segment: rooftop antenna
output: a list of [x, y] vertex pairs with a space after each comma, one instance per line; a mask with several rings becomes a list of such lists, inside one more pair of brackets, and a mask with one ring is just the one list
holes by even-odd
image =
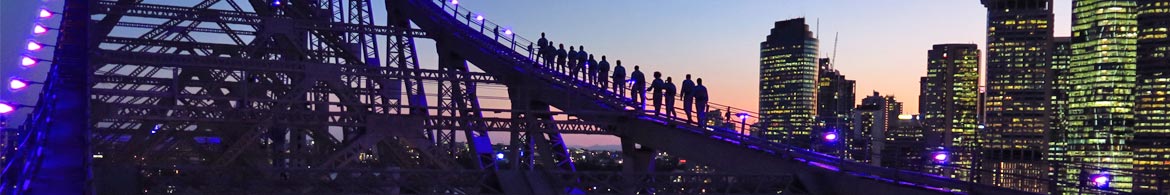
[[830, 63], [830, 67], [834, 68], [835, 70], [835, 62], [839, 62], [840, 61], [836, 58], [838, 42], [839, 32], [835, 32], [834, 43], [833, 51], [832, 56], [833, 63]]

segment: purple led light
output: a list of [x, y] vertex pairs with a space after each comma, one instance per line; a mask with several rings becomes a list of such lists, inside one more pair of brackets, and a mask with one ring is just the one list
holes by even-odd
[[939, 161], [939, 162], [946, 161], [948, 158], [950, 156], [944, 153], [936, 153], [938, 154], [934, 154], [932, 158], [934, 159], [932, 160]]
[[483, 21], [485, 19], [483, 15], [477, 15], [476, 18], [476, 20], [481, 21]]
[[451, 4], [456, 5], [460, 4], [459, 3], [459, 1], [457, 0], [452, 0], [451, 3]]
[[26, 68], [34, 66], [37, 62], [37, 60], [33, 58], [25, 56], [21, 58], [21, 66]]
[[47, 28], [39, 24], [38, 24], [34, 26], [33, 30], [34, 34], [42, 34], [47, 32], [48, 30]]
[[42, 45], [33, 41], [29, 41], [27, 45], [27, 49], [30, 51], [36, 51], [42, 49], [43, 47]]
[[7, 103], [0, 103], [0, 114], [5, 114], [10, 113], [15, 110], [15, 108]]
[[38, 16], [41, 18], [47, 18], [52, 17], [53, 13], [46, 9], [41, 9]]
[[1097, 174], [1099, 175], [1094, 175], [1091, 179], [1092, 185], [1093, 185], [1100, 188], [1104, 188], [1109, 186], [1110, 185], [1111, 179], [1109, 175], [1107, 174]]
[[838, 137], [836, 133], [828, 133], [823, 136], [823, 138], [824, 140], [829, 141], [835, 141]]
[[511, 35], [513, 33], [510, 29], [506, 29], [504, 33], [507, 35]]
[[13, 90], [21, 90], [27, 87], [28, 85], [29, 84], [25, 81], [18, 79], [11, 79], [9, 85], [10, 89]]

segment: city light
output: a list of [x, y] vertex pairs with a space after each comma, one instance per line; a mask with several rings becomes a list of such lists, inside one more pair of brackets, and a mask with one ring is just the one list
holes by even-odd
[[272, 4], [274, 6], [280, 6], [282, 4], [281, 0], [274, 0]]
[[43, 26], [44, 25], [36, 24], [33, 29], [34, 34], [38, 34], [37, 35], [46, 33], [48, 30], [49, 29]]
[[738, 116], [741, 120], [742, 121], [746, 121], [746, 120], [749, 115], [750, 114], [743, 112], [739, 112], [741, 113], [737, 113], [736, 116]]
[[41, 9], [39, 13], [39, 17], [42, 18], [49, 18], [53, 16], [53, 12], [48, 11], [50, 10], [45, 9]]
[[42, 49], [43, 47], [41, 44], [34, 41], [29, 41], [27, 45], [27, 49], [30, 51], [36, 51]]
[[502, 153], [497, 153], [496, 155], [496, 159], [501, 160], [503, 160], [505, 157], [506, 156]]

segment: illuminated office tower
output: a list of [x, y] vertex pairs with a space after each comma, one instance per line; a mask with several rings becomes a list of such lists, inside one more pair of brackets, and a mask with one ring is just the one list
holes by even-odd
[[[1161, 176], [1160, 178], [1139, 176], [1134, 179], [1135, 183], [1134, 192], [1153, 192], [1170, 190], [1165, 188], [1170, 187], [1170, 39], [1168, 31], [1170, 27], [1170, 0], [1138, 0], [1137, 16], [1138, 30], [1136, 72], [1137, 82], [1134, 136], [1131, 145], [1134, 149], [1134, 168], [1135, 172], [1150, 176]], [[1155, 188], [1159, 183], [1162, 189]]]
[[819, 65], [817, 105], [817, 121], [822, 124], [822, 129], [826, 130], [845, 131], [849, 131], [851, 128], [850, 116], [855, 105], [855, 80], [849, 80], [835, 68], [829, 58], [821, 58]]
[[885, 139], [881, 153], [881, 166], [886, 167], [914, 171], [922, 171], [922, 164], [927, 155], [924, 137], [925, 133], [921, 123], [918, 119], [918, 115], [900, 115], [896, 117], [890, 116], [897, 119], [894, 124], [888, 124], [889, 128], [884, 135]]
[[[927, 141], [933, 152], [944, 152], [949, 153], [951, 157], [946, 162], [949, 166], [964, 167], [970, 167], [974, 156], [976, 141], [976, 122], [980, 53], [976, 44], [940, 44], [934, 46], [928, 53], [927, 76], [921, 78], [920, 108], [921, 120], [928, 132]], [[945, 176], [967, 180], [971, 179], [963, 172], [956, 172], [951, 167], [930, 171], [940, 173]]]
[[1051, 40], [1053, 36], [1053, 0], [982, 0], [982, 4], [987, 8], [987, 26], [986, 89], [984, 111], [985, 128], [980, 131], [982, 142], [981, 165], [983, 169], [993, 171], [980, 176], [982, 182], [1018, 190], [1041, 193], [1047, 192], [1046, 183], [1024, 178], [1038, 178], [1046, 176], [1048, 168], [1043, 158], [1048, 149], [1049, 111], [1052, 86], [1052, 77], [1050, 65]]
[[817, 52], [818, 41], [810, 30], [803, 17], [777, 22], [765, 41], [761, 43], [760, 78], [759, 105], [762, 119], [768, 122], [763, 137], [772, 142], [787, 142], [799, 146], [808, 147], [813, 140], [810, 135], [816, 123], [815, 119], [817, 99], [817, 83], [818, 79]]
[[[1072, 54], [1071, 43], [1070, 37], [1055, 37], [1053, 40], [1051, 68], [1054, 80], [1052, 84], [1053, 88], [1050, 107], [1051, 114], [1050, 123], [1048, 150], [1046, 160], [1054, 163], [1069, 162], [1065, 155], [1067, 142], [1065, 136], [1068, 123], [1068, 91], [1072, 88], [1069, 84], [1069, 80], [1071, 76], [1069, 69], [1070, 58]], [[1059, 178], [1064, 174], [1063, 167], [1051, 167], [1056, 177]], [[1056, 192], [1050, 188], [1053, 188], [1058, 186], [1049, 186], [1051, 192]]]
[[1073, 52], [1069, 69], [1071, 75], [1070, 82], [1068, 117], [1069, 125], [1066, 134], [1067, 146], [1067, 157], [1071, 163], [1095, 166], [1101, 168], [1085, 169], [1068, 168], [1066, 177], [1074, 181], [1081, 181], [1085, 175], [1095, 175], [1108, 174], [1114, 176], [1108, 187], [1117, 190], [1130, 191], [1132, 187], [1132, 177], [1118, 174], [1110, 174], [1107, 170], [1133, 170], [1133, 152], [1128, 143], [1133, 138], [1136, 71], [1136, 45], [1137, 39], [1136, 0], [1074, 0], [1072, 43]]

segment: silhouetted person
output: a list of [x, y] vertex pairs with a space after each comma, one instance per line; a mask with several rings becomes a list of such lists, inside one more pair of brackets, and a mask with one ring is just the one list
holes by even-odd
[[653, 96], [653, 104], [655, 115], [659, 115], [660, 114], [663, 97], [662, 96], [665, 89], [663, 80], [661, 78], [661, 73], [656, 71], [653, 74], [654, 79], [650, 86], [647, 90], [649, 90]]
[[578, 61], [577, 55], [580, 53], [574, 49], [576, 48], [570, 46], [569, 51], [567, 57], [569, 72], [571, 77], [575, 78], [577, 77], [578, 67], [582, 62]]
[[595, 85], [598, 85], [598, 76], [600, 69], [597, 61], [591, 53], [588, 58], [587, 63], [588, 74], [587, 78], [589, 82]]
[[683, 100], [684, 113], [686, 116], [688, 122], [693, 122], [692, 117], [692, 104], [694, 100], [694, 92], [695, 84], [691, 79], [691, 75], [687, 73], [685, 80], [682, 82], [680, 94]]
[[545, 68], [551, 68], [555, 67], [556, 50], [554, 46], [553, 48], [553, 43], [550, 41], [546, 47], [540, 49], [540, 50], [543, 60]]
[[498, 40], [499, 38], [499, 26], [495, 26], [493, 30], [494, 34], [494, 40]]
[[672, 77], [667, 77], [666, 82], [664, 85], [664, 92], [663, 96], [666, 106], [665, 115], [672, 118], [678, 118], [675, 109], [675, 96], [677, 92], [675, 85], [672, 81]]
[[697, 85], [694, 89], [693, 93], [695, 101], [695, 108], [697, 112], [699, 127], [705, 127], [707, 118], [706, 114], [707, 110], [706, 106], [708, 101], [708, 93], [706, 87], [702, 83], [702, 79], [696, 79]]
[[537, 42], [537, 46], [538, 46], [542, 49], [543, 49], [548, 46], [549, 42], [548, 41], [545, 37], [545, 34], [546, 33], [542, 32], [540, 37]]
[[614, 83], [612, 86], [613, 92], [617, 93], [621, 97], [626, 97], [626, 92], [625, 88], [626, 84], [626, 73], [625, 68], [621, 65], [621, 61], [617, 59], [616, 64], [613, 70], [612, 79]]
[[646, 86], [644, 74], [640, 70], [640, 66], [635, 66], [634, 70], [631, 75], [631, 79], [633, 82], [631, 88], [632, 98], [635, 102], [637, 107], [636, 109], [640, 111], [644, 110], [646, 102]]
[[[529, 56], [531, 60], [536, 61], [537, 61], [538, 57], [534, 52], [534, 47], [532, 43], [530, 43], [527, 47], [527, 51], [529, 52]], [[533, 65], [536, 66], [538, 66], [538, 64]]]
[[562, 44], [558, 44], [559, 48], [556, 52], [556, 59], [557, 69], [559, 69], [559, 71], [563, 73], [564, 71], [564, 67], [566, 66], [567, 54], [565, 50], [564, 49], [564, 45]]
[[[586, 76], [588, 72], [587, 65], [588, 59], [588, 54], [585, 50], [583, 46], [579, 46], [577, 58], [578, 62], [579, 63], [577, 68], [579, 69], [578, 72], [581, 72], [581, 77], [580, 75], [581, 80], [587, 80]], [[592, 65], [593, 64], [588, 64], [588, 65]]]
[[609, 89], [608, 85], [610, 66], [609, 62], [606, 60], [606, 56], [603, 55], [601, 60], [598, 64], [599, 73], [596, 75], [598, 75], [598, 79], [597, 79], [602, 89]]

